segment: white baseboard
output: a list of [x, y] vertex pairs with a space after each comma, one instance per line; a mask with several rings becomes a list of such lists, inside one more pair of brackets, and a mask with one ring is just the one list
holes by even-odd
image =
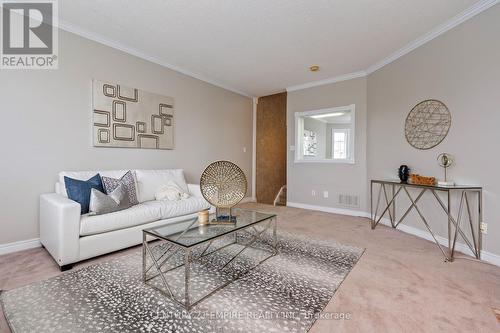
[[481, 251], [481, 260], [485, 261], [496, 266], [500, 266], [500, 255], [495, 254], [490, 252], [485, 251]]
[[[370, 218], [370, 213], [366, 212], [353, 210], [329, 207], [313, 205], [291, 202], [287, 202], [287, 206], [304, 209], [313, 210], [337, 214]], [[428, 240], [434, 242], [434, 240], [431, 235], [427, 231], [406, 225], [400, 224], [397, 229], [403, 232]], [[490, 263], [497, 266], [500, 266], [500, 255], [482, 250], [481, 253], [481, 259], [486, 262]], [[472, 252], [466, 244], [457, 242], [455, 246], [455, 250], [462, 253], [473, 256]], [[442, 246], [448, 246], [448, 239], [440, 236], [435, 237]], [[379, 222], [387, 226], [391, 226], [389, 219], [384, 218]]]
[[[344, 215], [370, 218], [370, 214], [367, 212], [346, 209], [304, 204], [303, 203], [287, 202], [287, 206], [292, 207], [325, 212]], [[0, 255], [6, 254], [38, 247], [42, 246], [38, 238], [36, 239], [27, 240], [4, 244], [0, 244]], [[406, 225], [400, 223], [398, 230], [430, 241], [434, 241], [431, 235], [427, 232], [423, 230]], [[497, 266], [500, 266], [500, 255], [482, 250], [481, 253], [482, 260]], [[456, 251], [469, 255], [472, 255], [472, 253], [466, 244], [456, 242]], [[440, 245], [447, 246], [448, 242], [447, 238], [438, 236], [436, 237]], [[240, 202], [256, 202], [255, 198], [251, 197], [246, 197]], [[379, 222], [385, 225], [391, 226], [390, 221], [386, 218], [384, 218]]]
[[0, 255], [2, 255], [14, 252], [30, 249], [34, 248], [41, 247], [41, 244], [39, 238], [27, 240], [4, 244], [0, 244]]
[[351, 216], [366, 217], [370, 217], [369, 214], [363, 211], [350, 210], [350, 209], [337, 208], [322, 206], [313, 205], [293, 202], [287, 202], [287, 206], [292, 207], [319, 211], [331, 213]]
[[[402, 224], [400, 224], [397, 229], [406, 233], [428, 240], [434, 242], [434, 240], [429, 232], [417, 228]], [[482, 250], [481, 253], [481, 260], [492, 264], [500, 267], [500, 255], [489, 252]], [[473, 252], [470, 249], [465, 243], [457, 242], [455, 246], [456, 251], [467, 255], [474, 256]], [[442, 236], [436, 235], [437, 241], [443, 246], [448, 247], [448, 239]], [[385, 225], [391, 227], [390, 219], [384, 218], [379, 222]]]

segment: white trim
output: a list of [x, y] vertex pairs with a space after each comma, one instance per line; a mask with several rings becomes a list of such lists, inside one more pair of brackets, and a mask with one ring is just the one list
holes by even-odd
[[[424, 230], [409, 226], [404, 224], [400, 224], [397, 229], [403, 232], [425, 239], [429, 241], [434, 242], [434, 240], [429, 232]], [[481, 253], [481, 260], [492, 264], [500, 267], [500, 255], [489, 252], [482, 250]], [[457, 242], [455, 246], [456, 251], [473, 257], [473, 253], [465, 243]], [[443, 246], [448, 247], [448, 239], [442, 236], [436, 235], [437, 241]], [[387, 226], [392, 227], [388, 218], [382, 218], [380, 223]]]
[[383, 67], [393, 62], [401, 57], [450, 30], [486, 10], [499, 3], [500, 3], [500, 0], [481, 0], [459, 14], [409, 43], [405, 46], [380, 61], [373, 64], [365, 70], [346, 74], [322, 80], [310, 82], [285, 88], [288, 92], [300, 90], [339, 82], [361, 77], [365, 77]]
[[439, 25], [427, 33], [411, 42], [402, 48], [398, 50], [384, 59], [372, 65], [366, 70], [367, 74], [370, 74], [416, 49], [417, 48], [423, 45], [464, 22], [500, 2], [500, 0], [481, 0], [459, 14], [444, 23]]
[[[287, 202], [287, 206], [304, 209], [344, 215], [370, 218], [370, 214], [367, 212], [345, 209], [321, 206], [291, 202]], [[0, 255], [11, 253], [34, 248], [41, 247], [41, 244], [39, 238], [27, 240], [4, 244], [0, 244]], [[431, 235], [423, 230], [402, 224], [401, 223], [397, 230], [431, 241], [433, 240]], [[500, 255], [482, 250], [481, 253], [482, 260], [500, 267]], [[472, 255], [472, 253], [466, 244], [462, 243], [456, 243], [456, 250], [462, 253]], [[447, 239], [437, 235], [438, 242], [444, 246], [447, 246]], [[245, 197], [240, 203], [252, 202], [256, 202], [255, 197]], [[380, 223], [391, 227], [389, 220], [385, 218], [383, 218]]]
[[307, 111], [295, 112], [296, 117], [297, 116], [310, 116], [319, 115], [327, 113], [333, 113], [350, 111], [355, 111], [355, 104], [349, 104], [351, 105], [347, 105], [338, 107], [333, 107], [318, 109]]
[[0, 255], [16, 252], [20, 251], [34, 248], [41, 247], [40, 238], [35, 238], [37, 239], [32, 239], [3, 244], [0, 244]]
[[[345, 128], [346, 126], [341, 128], [333, 127], [331, 129], [331, 149], [330, 153], [333, 159], [335, 160], [348, 161], [352, 160], [354, 147], [354, 139], [350, 134], [351, 128]], [[335, 158], [335, 134], [338, 133], [342, 133], [344, 136], [344, 145], [346, 152], [346, 157], [344, 158]]]
[[500, 267], [500, 255], [495, 254], [487, 251], [481, 251], [481, 258], [482, 260], [494, 265]]
[[[405, 55], [417, 48], [473, 17], [497, 4], [500, 0], [481, 0], [459, 14], [403, 47], [382, 60], [370, 66], [365, 70], [345, 74], [325, 79], [292, 86], [286, 88], [287, 92], [295, 91], [349, 80], [366, 76]], [[252, 96], [239, 90], [213, 80], [201, 75], [168, 63], [155, 57], [106, 38], [101, 35], [88, 31], [76, 25], [60, 19], [58, 26], [61, 29], [135, 56], [205, 82], [247, 97], [252, 97]]]
[[59, 24], [58, 28], [96, 42], [121, 51], [140, 58], [175, 71], [210, 84], [238, 94], [247, 97], [252, 97], [252, 96], [237, 89], [228, 86], [199, 74], [168, 63], [158, 58], [137, 50], [115, 41], [109, 39], [101, 35], [85, 30], [78, 26], [63, 20], [59, 20]]
[[292, 86], [286, 88], [286, 91], [289, 92], [306, 89], [309, 88], [319, 86], [346, 81], [357, 78], [366, 77], [367, 73], [364, 71], [357, 71], [359, 72], [355, 72], [326, 79], [322, 80], [314, 81], [303, 84]]
[[299, 159], [294, 160], [294, 163], [298, 164], [303, 163], [321, 163], [340, 164], [355, 164], [355, 161], [352, 159], [314, 159], [310, 158], [312, 159]]
[[256, 145], [257, 137], [256, 139], [257, 133], [256, 134], [257, 126], [257, 113], [258, 97], [254, 97], [252, 100], [253, 104], [253, 122], [252, 143], [252, 195], [255, 199], [256, 195]]
[[[355, 138], [355, 127], [356, 121], [355, 104], [351, 104], [345, 106], [326, 108], [314, 110], [298, 112], [294, 113], [295, 121], [295, 131], [294, 135], [295, 139], [295, 144], [294, 163], [323, 163], [346, 164], [355, 164], [354, 152]], [[328, 113], [342, 112], [343, 111], [349, 111], [351, 114], [352, 139], [351, 156], [347, 159], [339, 160], [341, 159], [320, 159], [310, 158], [310, 159], [301, 157], [303, 154], [303, 145], [300, 137], [302, 136], [303, 128], [303, 122], [300, 117], [310, 116]]]
[[304, 209], [320, 211], [324, 212], [351, 216], [364, 217], [369, 218], [369, 213], [367, 213], [363, 211], [359, 211], [347, 209], [330, 207], [314, 205], [300, 203], [292, 202], [287, 201], [287, 206], [290, 207], [300, 208]]

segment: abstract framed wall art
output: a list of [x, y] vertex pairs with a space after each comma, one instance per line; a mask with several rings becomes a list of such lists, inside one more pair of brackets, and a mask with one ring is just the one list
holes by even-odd
[[154, 149], [174, 149], [174, 98], [152, 93], [115, 83], [93, 80], [93, 143], [95, 147], [143, 148]]

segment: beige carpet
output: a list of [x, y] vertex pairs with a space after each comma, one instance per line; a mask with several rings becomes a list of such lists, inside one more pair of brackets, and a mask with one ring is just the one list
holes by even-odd
[[500, 309], [493, 309], [493, 311], [499, 323], [500, 323]]
[[[246, 203], [247, 207], [278, 212], [280, 228], [309, 235], [319, 239], [331, 239], [342, 243], [366, 248], [365, 253], [338, 290], [326, 308], [326, 312], [350, 313], [350, 320], [319, 319], [309, 332], [500, 332], [500, 325], [491, 309], [500, 309], [500, 268], [459, 258], [453, 263], [444, 263], [435, 244], [384, 226], [371, 230], [367, 219], [344, 216], [284, 207], [275, 207]], [[0, 257], [0, 289], [10, 289], [60, 274], [56, 265], [44, 249], [34, 249]], [[129, 252], [125, 250], [120, 252], [82, 263], [75, 268]], [[0, 318], [0, 332], [9, 332], [2, 314]]]

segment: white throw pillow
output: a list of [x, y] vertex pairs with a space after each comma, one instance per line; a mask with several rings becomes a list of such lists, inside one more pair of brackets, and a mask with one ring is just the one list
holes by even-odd
[[177, 183], [173, 181], [170, 181], [166, 184], [161, 186], [158, 190], [155, 195], [156, 200], [164, 200], [175, 201], [189, 198], [190, 195], [181, 188]]
[[135, 170], [136, 180], [137, 180], [138, 200], [140, 202], [155, 200], [155, 194], [159, 191], [160, 186], [168, 184], [169, 181], [174, 181], [184, 192], [189, 193], [182, 169], [169, 169], [165, 170]]

